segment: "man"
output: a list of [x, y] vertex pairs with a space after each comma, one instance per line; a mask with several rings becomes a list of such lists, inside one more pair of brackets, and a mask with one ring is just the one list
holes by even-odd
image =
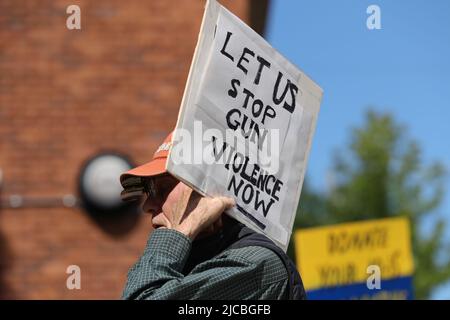
[[120, 179], [123, 187], [122, 196], [124, 200], [136, 199], [145, 193], [147, 198], [143, 206], [144, 211], [151, 214], [154, 229], [149, 238], [143, 254], [129, 272], [127, 282], [123, 294], [123, 299], [304, 299], [305, 295], [302, 282], [293, 264], [282, 250], [277, 247], [266, 237], [251, 230], [223, 213], [234, 205], [234, 200], [226, 197], [203, 197], [165, 171], [168, 153], [171, 146], [171, 134], [155, 153], [152, 161], [129, 171], [122, 175]]

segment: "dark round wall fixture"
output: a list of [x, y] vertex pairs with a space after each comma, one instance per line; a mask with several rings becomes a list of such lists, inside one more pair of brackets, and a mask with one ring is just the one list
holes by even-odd
[[120, 195], [122, 188], [120, 184], [119, 178], [122, 173], [130, 169], [134, 166], [129, 158], [121, 154], [113, 152], [102, 152], [92, 157], [85, 162], [81, 169], [79, 176], [79, 192], [83, 207], [93, 216], [104, 216], [121, 214], [131, 211], [136, 212], [136, 204], [125, 203], [121, 200]]

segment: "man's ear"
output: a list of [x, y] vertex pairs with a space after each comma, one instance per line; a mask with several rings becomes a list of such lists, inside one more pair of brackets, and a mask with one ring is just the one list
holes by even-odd
[[196, 208], [198, 204], [202, 197], [201, 195], [192, 189], [190, 187], [186, 186], [186, 189], [189, 190], [189, 198], [188, 200], [185, 214], [186, 216]]
[[186, 218], [191, 211], [196, 207], [191, 204], [193, 203], [192, 194], [193, 190], [186, 185], [181, 182], [175, 186], [168, 198], [169, 199], [170, 197], [172, 217], [180, 223]]

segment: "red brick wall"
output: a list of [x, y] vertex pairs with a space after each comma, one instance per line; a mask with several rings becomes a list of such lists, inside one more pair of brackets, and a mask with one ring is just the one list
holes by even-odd
[[[76, 192], [78, 175], [82, 163], [89, 157], [102, 150], [115, 150], [125, 153], [138, 163], [148, 161], [154, 149], [175, 124], [179, 105], [201, 22], [204, 1], [198, 0], [171, 1], [163, 0], [142, 1], [136, 0], [55, 1], [51, 0], [0, 0], [0, 168], [3, 172], [3, 182], [0, 193], [4, 203], [13, 194], [36, 197], [53, 197]], [[151, 229], [145, 217], [130, 218], [127, 226], [119, 225], [120, 232], [111, 232], [117, 225], [109, 226], [110, 222], [95, 223], [83, 210], [57, 207], [51, 208], [0, 208], [0, 298], [38, 299], [119, 298], [125, 281], [127, 270], [140, 254]], [[66, 25], [66, 7], [72, 3], [81, 6], [81, 30], [67, 30]], [[81, 290], [67, 290], [66, 285], [66, 267], [73, 264], [81, 267]], [[249, 3], [245, 0], [222, 2], [240, 17], [248, 21]]]

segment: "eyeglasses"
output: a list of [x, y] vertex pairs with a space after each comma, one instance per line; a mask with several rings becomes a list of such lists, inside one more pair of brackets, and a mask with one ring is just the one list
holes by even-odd
[[149, 198], [156, 199], [166, 199], [169, 194], [175, 187], [179, 182], [178, 180], [173, 177], [169, 175], [166, 175], [153, 178], [146, 178], [142, 179], [142, 183], [144, 188], [144, 191]]
[[154, 179], [141, 179], [144, 181], [142, 181], [144, 189], [145, 194], [149, 197], [154, 198], [156, 199], [158, 196], [158, 191], [156, 187], [156, 184]]
[[131, 177], [122, 182], [124, 189], [121, 193], [122, 200], [127, 201], [133, 201], [141, 199], [142, 195], [146, 194], [149, 198], [157, 200], [160, 199], [165, 199], [178, 183], [179, 181], [175, 178], [168, 174], [150, 178], [135, 177]]

